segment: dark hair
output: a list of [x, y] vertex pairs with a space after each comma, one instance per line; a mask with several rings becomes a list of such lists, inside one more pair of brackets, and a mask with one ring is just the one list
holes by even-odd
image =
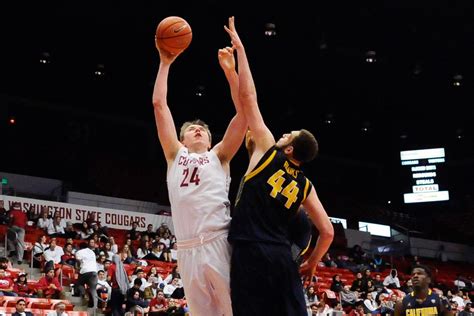
[[417, 269], [421, 269], [424, 270], [428, 277], [432, 278], [432, 274], [431, 270], [428, 266], [420, 264], [415, 264], [417, 265], [414, 265], [411, 271], [412, 271], [413, 274], [413, 270], [419, 268]]
[[305, 129], [301, 129], [299, 135], [293, 139], [291, 144], [293, 147], [293, 157], [297, 160], [304, 163], [313, 160], [317, 156], [319, 149], [318, 143], [316, 139], [312, 133]]

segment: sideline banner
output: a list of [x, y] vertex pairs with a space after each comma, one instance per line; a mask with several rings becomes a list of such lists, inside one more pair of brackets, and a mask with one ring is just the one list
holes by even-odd
[[129, 230], [133, 221], [138, 222], [139, 231], [145, 231], [148, 224], [152, 224], [155, 231], [162, 223], [166, 223], [174, 235], [174, 231], [171, 216], [156, 215], [147, 213], [135, 212], [98, 207], [94, 207], [74, 204], [35, 199], [4, 195], [0, 195], [0, 199], [4, 201], [5, 209], [9, 210], [14, 202], [19, 202], [23, 211], [29, 211], [32, 207], [35, 213], [40, 213], [42, 205], [48, 207], [50, 216], [56, 211], [60, 213], [62, 218], [73, 223], [82, 223], [90, 214], [95, 215], [95, 219], [100, 222], [102, 226], [106, 226], [112, 228]]

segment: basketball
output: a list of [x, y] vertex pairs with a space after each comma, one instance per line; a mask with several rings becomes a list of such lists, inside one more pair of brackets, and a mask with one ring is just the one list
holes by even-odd
[[170, 16], [163, 19], [158, 25], [156, 31], [156, 40], [157, 44], [160, 48], [165, 50], [172, 54], [177, 54], [185, 50], [190, 44], [192, 40], [192, 30], [188, 22], [183, 18], [176, 16]]

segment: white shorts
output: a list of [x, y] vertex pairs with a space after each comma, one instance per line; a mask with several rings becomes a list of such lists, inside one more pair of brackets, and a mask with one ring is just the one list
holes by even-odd
[[232, 316], [232, 308], [230, 294], [230, 269], [231, 247], [227, 240], [228, 231], [221, 231], [205, 234], [201, 234], [199, 238], [190, 240], [178, 241], [178, 250], [177, 255], [178, 259], [179, 271], [181, 275], [186, 299], [190, 310], [190, 316]]

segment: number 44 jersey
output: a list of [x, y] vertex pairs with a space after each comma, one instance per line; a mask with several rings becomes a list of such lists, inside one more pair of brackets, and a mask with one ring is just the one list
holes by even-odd
[[229, 241], [247, 241], [280, 243], [289, 245], [289, 227], [291, 219], [298, 213], [301, 204], [306, 198], [312, 188], [312, 184], [304, 175], [301, 169], [290, 161], [281, 150], [272, 147], [265, 154], [254, 169], [242, 178], [233, 213], [229, 237]]
[[186, 240], [196, 238], [203, 233], [223, 230], [229, 228], [230, 219], [230, 204], [228, 196], [230, 181], [230, 175], [223, 168], [220, 161], [215, 152], [211, 150], [201, 154], [193, 153], [189, 153], [187, 147], [182, 147], [178, 152], [173, 164], [169, 167], [167, 175], [167, 184], [172, 214], [173, 223], [177, 240]]

